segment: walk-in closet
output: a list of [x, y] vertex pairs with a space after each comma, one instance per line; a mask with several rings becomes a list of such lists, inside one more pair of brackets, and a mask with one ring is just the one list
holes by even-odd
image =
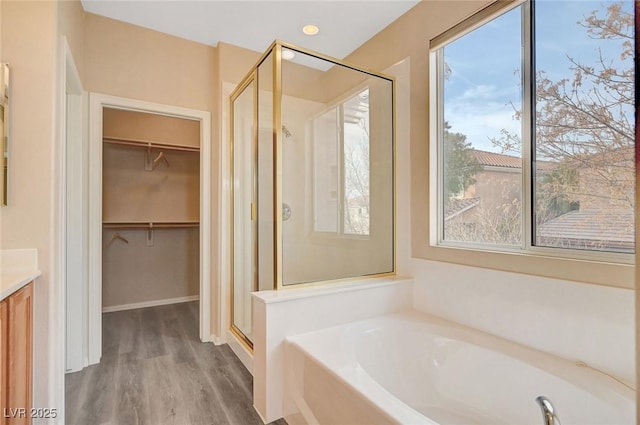
[[102, 311], [107, 312], [197, 300], [199, 293], [200, 158], [201, 126], [199, 121], [142, 112], [109, 108], [103, 108], [102, 202]]

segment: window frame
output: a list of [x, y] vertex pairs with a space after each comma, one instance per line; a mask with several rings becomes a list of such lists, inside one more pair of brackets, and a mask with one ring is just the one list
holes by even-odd
[[[370, 86], [366, 82], [355, 87], [343, 95], [326, 104], [326, 108], [313, 115], [309, 120], [309, 125], [311, 137], [311, 149], [309, 149], [311, 157], [311, 183], [314, 191], [312, 212], [311, 229], [313, 234], [325, 237], [332, 237], [344, 239], [367, 240], [371, 238], [371, 228], [367, 234], [345, 233], [345, 202], [344, 198], [345, 194], [344, 147], [345, 147], [344, 120], [344, 104], [353, 99], [366, 90], [370, 90]], [[337, 116], [338, 146], [337, 145], [338, 158], [338, 182], [337, 186], [338, 192], [338, 227], [337, 231], [322, 231], [316, 229], [316, 198], [315, 194], [316, 184], [316, 165], [314, 156], [314, 147], [316, 142], [315, 125], [315, 121], [323, 116], [328, 112], [334, 110]], [[371, 170], [369, 167], [368, 173], [370, 177]]]
[[[579, 250], [570, 248], [538, 246], [534, 244], [533, 202], [534, 192], [533, 167], [535, 147], [533, 137], [535, 133], [535, 68], [535, 34], [532, 28], [534, 17], [534, 2], [530, 0], [496, 0], [431, 40], [429, 48], [429, 155], [430, 159], [429, 186], [429, 211], [430, 245], [435, 248], [458, 249], [517, 254], [530, 256], [599, 262], [626, 265], [634, 265], [637, 246], [633, 253]], [[444, 83], [444, 72], [443, 47], [504, 14], [522, 6], [521, 19], [521, 35], [523, 44], [521, 81], [522, 87], [522, 224], [523, 233], [522, 244], [518, 246], [470, 242], [450, 241], [444, 239]]]

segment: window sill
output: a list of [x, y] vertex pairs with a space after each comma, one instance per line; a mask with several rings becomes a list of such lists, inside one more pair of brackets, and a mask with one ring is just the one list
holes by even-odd
[[551, 248], [541, 248], [529, 251], [520, 250], [516, 248], [512, 250], [490, 250], [486, 248], [473, 247], [448, 244], [428, 246], [422, 255], [416, 256], [424, 259], [523, 274], [628, 289], [635, 289], [635, 278], [634, 255], [628, 255], [628, 259], [623, 262], [591, 258], [570, 258], [565, 255], [561, 256], [548, 252]]

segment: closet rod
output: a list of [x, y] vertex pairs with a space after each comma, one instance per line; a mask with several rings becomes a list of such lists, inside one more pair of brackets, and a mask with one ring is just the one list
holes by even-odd
[[186, 146], [171, 144], [167, 144], [155, 142], [151, 142], [142, 140], [134, 139], [128, 139], [118, 138], [104, 137], [102, 142], [113, 144], [141, 147], [149, 147], [159, 149], [163, 149], [180, 151], [191, 152], [199, 152], [201, 148], [194, 146]]
[[199, 222], [167, 222], [161, 223], [151, 222], [147, 223], [133, 222], [124, 222], [120, 223], [112, 222], [107, 222], [103, 223], [103, 229], [151, 229], [188, 228], [199, 227]]

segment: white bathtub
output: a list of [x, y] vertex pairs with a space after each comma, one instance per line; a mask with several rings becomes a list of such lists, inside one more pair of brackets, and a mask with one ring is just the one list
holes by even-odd
[[595, 424], [618, 425], [635, 423], [635, 391], [603, 373], [527, 347], [434, 317], [415, 312], [407, 312], [325, 329], [288, 338], [286, 344], [285, 417], [290, 425], [307, 424], [337, 425], [428, 424], [480, 424], [543, 425], [542, 415], [535, 398], [542, 395], [552, 401], [562, 425], [584, 425]]

